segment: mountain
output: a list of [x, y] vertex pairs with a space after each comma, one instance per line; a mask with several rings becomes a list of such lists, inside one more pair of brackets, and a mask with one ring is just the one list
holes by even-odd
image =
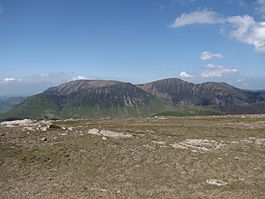
[[166, 110], [170, 110], [171, 104], [166, 100], [152, 95], [146, 92], [132, 84], [116, 81], [90, 80], [76, 80], [59, 85], [59, 86], [50, 88], [39, 94], [28, 98], [16, 107], [3, 115], [2, 117], [11, 119], [18, 118], [30, 118], [34, 119], [49, 118], [85, 118], [114, 117], [127, 117], [148, 116]]
[[7, 111], [11, 109], [20, 103], [26, 98], [24, 97], [13, 97], [9, 98], [1, 98], [0, 101], [0, 113], [6, 112]]
[[196, 84], [191, 83], [175, 78], [171, 78], [152, 82], [150, 83], [137, 85], [137, 87], [155, 96], [158, 96], [169, 100], [176, 106], [182, 105], [207, 106], [212, 105], [217, 106], [220, 108], [227, 108], [235, 106], [243, 106], [257, 103], [265, 101], [265, 91], [248, 91], [239, 89], [232, 86], [226, 83], [206, 82], [208, 83]]
[[1, 119], [13, 119], [30, 118], [34, 119], [53, 118], [90, 118], [123, 117], [139, 117], [157, 115], [188, 115], [227, 114], [250, 113], [265, 113], [265, 91], [251, 91], [239, 89], [225, 83], [220, 83], [210, 82], [199, 84], [194, 84], [175, 78], [170, 78], [143, 84], [135, 85], [128, 83], [116, 81], [94, 80], [78, 80], [65, 83], [48, 89], [42, 93], [30, 97], [26, 99], [16, 107], [5, 113], [0, 116]]

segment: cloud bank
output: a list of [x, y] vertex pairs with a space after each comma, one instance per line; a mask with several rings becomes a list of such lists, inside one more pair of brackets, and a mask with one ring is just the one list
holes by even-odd
[[25, 77], [20, 78], [10, 77], [6, 77], [0, 78], [0, 91], [1, 91], [0, 95], [3, 96], [27, 96], [39, 93], [45, 90], [50, 87], [55, 86], [62, 83], [70, 81], [83, 79], [87, 79], [86, 77], [72, 73], [46, 73], [42, 74], [37, 74]]
[[238, 72], [239, 71], [235, 68], [226, 67], [219, 65], [219, 66], [211, 70], [207, 70], [202, 72], [201, 75], [203, 78], [216, 77], [221, 77], [225, 75], [234, 74]]
[[[265, 21], [258, 22], [252, 17], [248, 15], [238, 16], [220, 17], [217, 13], [213, 11], [204, 10], [202, 11], [197, 11], [189, 13], [183, 13], [180, 17], [176, 18], [174, 22], [171, 27], [175, 28], [179, 28], [184, 26], [196, 24], [223, 24], [224, 32], [230, 37], [242, 43], [245, 43], [253, 46], [255, 51], [265, 53]], [[260, 5], [260, 10], [265, 12], [265, 0], [259, 0]]]

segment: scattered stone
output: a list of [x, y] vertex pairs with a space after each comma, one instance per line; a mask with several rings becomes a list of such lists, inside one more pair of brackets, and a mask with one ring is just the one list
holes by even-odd
[[155, 133], [155, 131], [151, 130], [146, 130], [146, 132]]
[[133, 135], [119, 132], [116, 132], [108, 130], [101, 130], [99, 133], [104, 136], [106, 137], [117, 138], [128, 138], [133, 137], [131, 136]]
[[152, 141], [152, 143], [160, 145], [165, 145], [166, 143], [162, 141]]
[[43, 131], [43, 132], [48, 130], [52, 124], [50, 121], [43, 121], [45, 120], [39, 121], [27, 119], [22, 120], [7, 121], [0, 123], [0, 125], [1, 125], [8, 128], [18, 127], [22, 127], [22, 131], [39, 131], [39, 130]]
[[96, 135], [100, 135], [99, 132], [101, 130], [99, 130], [95, 128], [91, 129], [88, 131], [88, 134]]
[[172, 144], [170, 145], [174, 148], [181, 149], [187, 149], [192, 151], [193, 152], [210, 152], [215, 150], [219, 150], [223, 148], [224, 148], [224, 144], [218, 142], [214, 140], [200, 139], [187, 139], [177, 143]]
[[35, 131], [36, 130], [32, 127], [24, 127], [25, 130], [31, 131]]
[[107, 140], [107, 138], [106, 137], [102, 137], [102, 140]]
[[228, 183], [222, 180], [216, 179], [209, 179], [205, 182], [211, 185], [218, 186], [224, 186], [228, 185]]
[[0, 124], [6, 127], [10, 127], [23, 126], [31, 125], [34, 121], [33, 121], [29, 119], [25, 119], [23, 120], [6, 121], [0, 123]]
[[48, 128], [46, 127], [42, 127], [39, 129], [43, 132], [47, 131]]
[[168, 118], [161, 116], [160, 116], [154, 116], [155, 119], [159, 119], [164, 120]]
[[257, 145], [261, 145], [265, 144], [265, 138], [259, 138], [255, 140], [255, 144]]
[[47, 139], [48, 138], [45, 137], [41, 138], [41, 141], [47, 141]]
[[107, 192], [107, 190], [106, 189], [98, 188], [93, 188], [93, 186], [90, 190], [98, 191]]
[[251, 144], [253, 142], [251, 140], [247, 139], [242, 139], [241, 142], [243, 142], [247, 144]]
[[96, 135], [105, 137], [116, 138], [128, 138], [132, 137], [132, 135], [127, 133], [120, 132], [116, 132], [108, 130], [99, 130], [95, 128], [91, 129], [88, 132], [88, 134]]

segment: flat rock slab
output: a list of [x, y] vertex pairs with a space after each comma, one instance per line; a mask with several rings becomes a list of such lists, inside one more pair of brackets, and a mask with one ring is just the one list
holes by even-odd
[[216, 186], [224, 186], [228, 185], [228, 183], [222, 180], [218, 179], [209, 179], [205, 182], [208, 184]]
[[96, 135], [105, 137], [114, 138], [128, 138], [132, 137], [132, 135], [128, 133], [121, 132], [117, 132], [108, 130], [101, 130], [94, 128], [92, 130], [91, 128], [88, 132], [88, 134]]

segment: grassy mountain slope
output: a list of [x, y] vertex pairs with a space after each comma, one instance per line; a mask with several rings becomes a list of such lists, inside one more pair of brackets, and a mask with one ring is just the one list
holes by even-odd
[[157, 116], [189, 116], [206, 115], [220, 115], [224, 114], [221, 110], [217, 110], [214, 106], [178, 106], [180, 107], [175, 107], [174, 110], [169, 111], [165, 111], [158, 114], [155, 115]]
[[53, 88], [51, 88], [40, 94], [27, 98], [25, 101], [15, 108], [9, 111], [1, 116], [2, 119], [11, 119], [30, 118], [34, 119], [51, 118], [87, 118], [110, 117], [131, 117], [150, 116], [163, 111], [173, 109], [171, 103], [166, 100], [152, 95], [144, 91], [129, 83], [126, 83], [114, 81], [95, 81], [81, 80], [66, 83]]
[[20, 103], [26, 98], [23, 97], [13, 97], [5, 99], [0, 99], [0, 113], [6, 112], [7, 111], [11, 109]]
[[56, 118], [58, 115], [59, 111], [59, 107], [55, 104], [44, 97], [41, 94], [26, 98], [23, 102], [14, 108], [7, 112], [2, 114], [0, 118], [1, 119], [22, 119], [24, 118], [41, 119], [46, 117], [51, 118]]

